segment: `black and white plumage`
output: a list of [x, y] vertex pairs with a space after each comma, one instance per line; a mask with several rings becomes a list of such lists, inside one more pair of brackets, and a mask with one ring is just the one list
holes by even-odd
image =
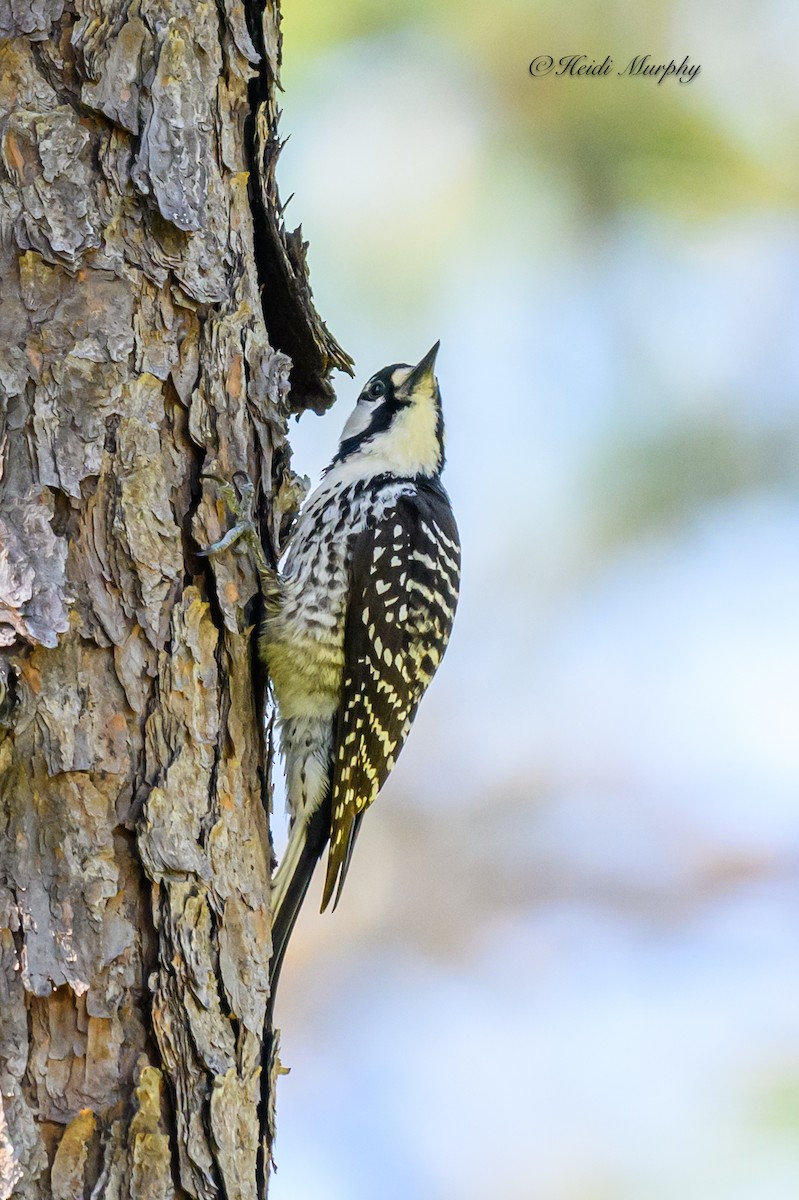
[[273, 879], [273, 987], [295, 919], [318, 859], [330, 843], [322, 907], [337, 903], [364, 815], [394, 766], [424, 693], [445, 652], [457, 603], [460, 566], [459, 538], [450, 503], [440, 481], [444, 452], [441, 398], [433, 370], [438, 344], [414, 368], [398, 363], [371, 377], [342, 433], [339, 448], [320, 485], [303, 508], [277, 574], [262, 570], [266, 612], [258, 645], [274, 685], [285, 761], [291, 827], [288, 847]]

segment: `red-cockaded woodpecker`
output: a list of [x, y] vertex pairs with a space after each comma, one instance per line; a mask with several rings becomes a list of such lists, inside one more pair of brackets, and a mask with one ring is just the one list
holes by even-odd
[[335, 457], [301, 512], [277, 572], [268, 567], [252, 523], [245, 519], [210, 551], [219, 552], [246, 534], [256, 552], [266, 606], [258, 647], [272, 679], [280, 723], [291, 825], [288, 847], [273, 879], [273, 987], [292, 928], [318, 859], [329, 842], [322, 910], [339, 899], [363, 817], [395, 764], [423, 696], [446, 650], [457, 602], [460, 570], [459, 538], [449, 499], [440, 481], [445, 455], [441, 397], [434, 371], [438, 342], [415, 367], [393, 364], [376, 373], [366, 384], [346, 425]]

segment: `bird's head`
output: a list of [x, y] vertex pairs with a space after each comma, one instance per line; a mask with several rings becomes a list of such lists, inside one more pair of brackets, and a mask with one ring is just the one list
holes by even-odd
[[338, 451], [331, 465], [345, 464], [370, 476], [383, 473], [403, 477], [438, 477], [444, 464], [444, 434], [440, 392], [434, 372], [434, 365], [439, 346], [438, 341], [416, 366], [396, 364], [384, 368], [371, 377], [361, 392], [355, 408], [343, 430]]

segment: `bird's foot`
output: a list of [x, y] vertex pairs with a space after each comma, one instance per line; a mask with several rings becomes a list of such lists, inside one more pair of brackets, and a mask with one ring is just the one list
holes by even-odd
[[211, 557], [242, 543], [247, 547], [253, 556], [261, 581], [274, 580], [275, 570], [268, 564], [259, 531], [254, 518], [254, 503], [255, 489], [251, 480], [246, 477], [237, 490], [230, 481], [209, 473], [203, 478], [217, 482], [223, 500], [235, 519], [235, 525], [219, 540], [198, 552], [200, 557]]

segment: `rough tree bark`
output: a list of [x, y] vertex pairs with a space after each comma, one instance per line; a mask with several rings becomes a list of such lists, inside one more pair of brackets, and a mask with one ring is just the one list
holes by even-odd
[[213, 477], [245, 473], [259, 485], [262, 517], [274, 540], [298, 496], [285, 441], [288, 414], [330, 403], [329, 371], [349, 364], [313, 310], [300, 234], [285, 233], [274, 178], [280, 38], [276, 4], [248, 10], [237, 0], [0, 0], [0, 753], [0, 1197], [251, 1199], [265, 1191], [270, 1137], [259, 1077], [267, 997], [270, 762], [251, 635], [257, 602], [255, 577], [244, 559], [229, 553], [210, 564], [195, 551], [220, 535], [228, 518]]

